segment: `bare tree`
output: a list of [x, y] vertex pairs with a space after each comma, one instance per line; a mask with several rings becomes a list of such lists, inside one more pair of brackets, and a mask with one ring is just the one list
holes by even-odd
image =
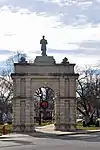
[[11, 113], [12, 109], [12, 105], [13, 93], [13, 83], [11, 77], [11, 72], [14, 72], [14, 62], [19, 62], [21, 57], [25, 57], [26, 55], [18, 52], [17, 53], [9, 58], [6, 62], [6, 66], [5, 70], [3, 67], [2, 70], [0, 78], [0, 119], [2, 123], [2, 115], [3, 113], [7, 113], [9, 110]]
[[45, 118], [47, 118], [47, 113], [51, 113], [52, 114], [54, 107], [54, 99], [55, 95], [53, 90], [52, 89], [48, 87], [43, 87], [45, 88], [40, 88], [36, 91], [34, 95], [35, 101], [34, 105], [35, 109], [35, 112], [38, 114], [35, 116], [39, 116], [39, 108], [41, 112], [42, 111], [43, 114], [44, 110], [43, 111], [41, 107], [40, 109], [40, 105], [41, 99], [43, 101], [47, 101], [48, 103], [48, 107], [45, 112]]
[[[100, 109], [100, 74], [98, 74], [97, 70], [93, 69], [90, 67], [86, 67], [86, 69], [82, 70], [80, 69], [78, 72], [78, 67], [77, 69], [78, 73], [80, 71], [80, 76], [77, 82], [77, 97], [78, 95], [77, 100], [77, 108], [78, 110], [83, 116], [88, 117], [89, 120], [93, 120], [93, 116], [96, 111], [98, 112], [99, 107]], [[96, 113], [98, 114], [100, 113]], [[98, 115], [97, 117], [99, 117]]]

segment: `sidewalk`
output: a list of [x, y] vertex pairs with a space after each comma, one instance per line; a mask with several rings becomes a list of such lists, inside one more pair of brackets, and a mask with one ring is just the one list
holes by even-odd
[[9, 133], [11, 134], [1, 135], [0, 133], [0, 139], [1, 139], [5, 138], [3, 139], [8, 138], [15, 138], [26, 137], [30, 136], [27, 134], [23, 134], [19, 133], [21, 134], [17, 133]]
[[100, 128], [99, 130], [79, 130], [71, 132], [72, 131], [65, 132], [59, 131], [55, 131], [54, 128], [54, 124], [50, 124], [52, 125], [48, 125], [40, 127], [36, 127], [36, 131], [38, 132], [50, 134], [53, 134], [61, 136], [62, 135], [69, 135], [80, 134], [84, 134], [91, 133], [100, 132]]

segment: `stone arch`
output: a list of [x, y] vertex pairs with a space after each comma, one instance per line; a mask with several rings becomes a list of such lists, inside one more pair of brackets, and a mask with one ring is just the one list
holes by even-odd
[[58, 130], [64, 130], [62, 131], [71, 130], [75, 130], [76, 128], [76, 90], [76, 79], [78, 78], [78, 74], [74, 74], [74, 68], [75, 64], [70, 64], [69, 62], [65, 64], [56, 64], [54, 58], [51, 56], [37, 56], [33, 64], [28, 63], [26, 62], [18, 63], [14, 64], [15, 68], [15, 72], [16, 73], [12, 74], [14, 93], [13, 107], [14, 113], [13, 128], [15, 132], [24, 131], [31, 132], [35, 130], [34, 125], [34, 105], [33, 96], [36, 90], [40, 87], [46, 86], [50, 87], [54, 91], [56, 95], [55, 106], [55, 129]]
[[[48, 117], [47, 114], [51, 115], [49, 116], [52, 120], [52, 123], [54, 123], [55, 119], [55, 105], [57, 98], [56, 92], [54, 90], [53, 85], [51, 88], [49, 83], [49, 85], [46, 85], [48, 84], [42, 85], [41, 82], [39, 88], [37, 88], [34, 94], [34, 108], [35, 112], [34, 110], [35, 116], [35, 124], [38, 120], [38, 123], [41, 123], [41, 119], [39, 121], [39, 115], [40, 117], [40, 118], [45, 119], [43, 120], [47, 120]], [[41, 108], [40, 110], [40, 103], [42, 102], [40, 97], [41, 92], [42, 92], [44, 93], [42, 93], [43, 99], [42, 99], [43, 101], [47, 101], [48, 103], [48, 107], [45, 111]], [[46, 91], [44, 90], [48, 91], [48, 94], [46, 93], [45, 93], [42, 91]], [[44, 95], [46, 94], [48, 95]]]
[[[60, 104], [59, 99], [60, 101], [59, 97], [59, 93], [60, 95], [59, 90], [59, 79], [52, 78], [52, 76], [45, 76], [45, 78], [40, 76], [41, 77], [36, 77], [35, 79], [35, 77], [31, 79], [31, 87], [30, 85], [32, 92], [31, 90], [33, 96], [34, 94], [38, 88], [43, 87], [50, 87], [54, 92], [56, 96], [55, 99], [55, 122], [59, 124], [60, 122], [59, 115], [60, 117]], [[33, 111], [34, 106], [31, 105], [31, 110]]]
[[[46, 77], [43, 79], [42, 77], [36, 79], [31, 79], [31, 84], [33, 84], [33, 85], [31, 85], [32, 87], [31, 88], [32, 88], [31, 90], [32, 90], [32, 93], [35, 93], [36, 90], [39, 89], [40, 87], [50, 87], [54, 91], [56, 96], [59, 96], [59, 85], [58, 85], [58, 80], [53, 81], [52, 79], [46, 79]], [[46, 79], [46, 82], [45, 82], [45, 79]], [[51, 78], [50, 76], [49, 78]], [[41, 79], [40, 78], [41, 78]]]

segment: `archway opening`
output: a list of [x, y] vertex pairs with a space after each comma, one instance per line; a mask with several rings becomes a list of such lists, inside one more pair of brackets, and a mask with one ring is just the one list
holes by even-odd
[[55, 120], [55, 97], [56, 99], [55, 92], [49, 87], [40, 87], [39, 90], [38, 88], [34, 94], [34, 114], [35, 124], [38, 125], [45, 125], [51, 123], [53, 123]]

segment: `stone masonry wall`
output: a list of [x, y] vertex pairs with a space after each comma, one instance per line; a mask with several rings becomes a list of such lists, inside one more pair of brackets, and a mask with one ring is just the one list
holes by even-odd
[[22, 64], [18, 63], [20, 64], [15, 64], [15, 73], [13, 74], [12, 75], [14, 91], [13, 110], [13, 130], [17, 132], [32, 132], [35, 130], [34, 121], [34, 94], [38, 88], [47, 86], [51, 88], [55, 93], [56, 96], [55, 101], [55, 130], [60, 130], [64, 131], [69, 130], [75, 130], [76, 128], [76, 80], [78, 77], [78, 75], [74, 73], [74, 64], [61, 65], [53, 64], [50, 67], [50, 63], [47, 67], [47, 65], [34, 65], [26, 63], [27, 64]]

